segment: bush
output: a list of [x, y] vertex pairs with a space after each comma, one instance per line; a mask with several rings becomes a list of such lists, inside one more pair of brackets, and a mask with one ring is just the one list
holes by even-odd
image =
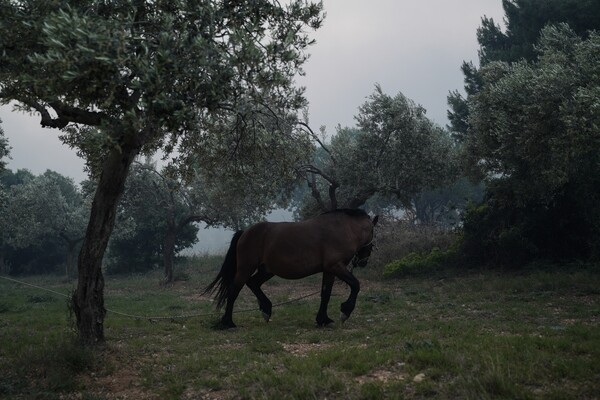
[[398, 260], [387, 264], [384, 268], [384, 277], [389, 278], [395, 278], [410, 275], [429, 273], [448, 267], [452, 267], [458, 264], [459, 257], [458, 246], [456, 245], [444, 251], [434, 247], [429, 253], [419, 253], [413, 252]]
[[522, 225], [515, 225], [512, 221], [518, 220], [516, 207], [501, 207], [491, 200], [481, 205], [469, 205], [463, 218], [463, 241], [461, 250], [465, 256], [474, 265], [494, 265], [513, 266], [526, 263], [535, 258], [536, 248], [525, 233]]
[[591, 207], [581, 207], [576, 205], [580, 199], [568, 191], [555, 194], [552, 202], [548, 203], [530, 201], [522, 203], [515, 200], [511, 191], [497, 188], [490, 192], [483, 205], [469, 205], [463, 219], [463, 245], [461, 250], [467, 260], [476, 265], [486, 265], [519, 268], [537, 260], [556, 262], [563, 262], [575, 260], [593, 260], [598, 257], [596, 248], [600, 248], [600, 236], [597, 219]]
[[379, 222], [376, 228], [376, 241], [377, 249], [373, 253], [370, 265], [382, 267], [396, 260], [402, 259], [412, 253], [428, 253], [435, 248], [444, 251], [452, 247], [458, 239], [458, 235], [452, 231], [442, 229], [434, 225], [422, 224], [414, 224], [407, 221], [387, 217]]

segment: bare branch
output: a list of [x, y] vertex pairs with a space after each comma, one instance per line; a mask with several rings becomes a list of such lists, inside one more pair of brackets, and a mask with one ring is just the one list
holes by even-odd
[[307, 173], [321, 176], [324, 179], [331, 185], [339, 186], [339, 182], [336, 179], [322, 171], [322, 170], [311, 164], [307, 164], [297, 167], [296, 170], [301, 174]]
[[328, 210], [323, 201], [320, 193], [317, 187], [316, 182], [316, 177], [314, 174], [309, 177], [305, 176], [308, 186], [311, 190], [311, 194], [312, 196], [316, 201], [319, 207], [322, 211], [328, 211]]
[[337, 165], [337, 161], [333, 154], [330, 150], [310, 127], [307, 123], [298, 120], [297, 124], [299, 125], [307, 131], [310, 135], [321, 147], [324, 151], [326, 151], [329, 156], [335, 165], [336, 163]]

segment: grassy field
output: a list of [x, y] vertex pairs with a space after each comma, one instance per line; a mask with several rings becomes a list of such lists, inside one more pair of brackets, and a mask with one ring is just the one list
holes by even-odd
[[[211, 328], [219, 316], [209, 299], [200, 296], [201, 290], [216, 273], [218, 260], [206, 259], [198, 266], [190, 265], [179, 275], [187, 279], [161, 288], [159, 273], [133, 277], [106, 278], [106, 308], [133, 315], [174, 316], [188, 313], [205, 314], [194, 318], [152, 321], [136, 319], [109, 312], [105, 322], [106, 345], [94, 350], [80, 348], [73, 340], [72, 323], [64, 297], [0, 279], [0, 399], [211, 399], [250, 398], [333, 399], [430, 398], [591, 399], [600, 397], [600, 274], [588, 265], [548, 271], [538, 269], [502, 274], [497, 271], [470, 273], [444, 273], [386, 281], [379, 278], [381, 270], [368, 269], [355, 271], [363, 286], [355, 312], [345, 324], [319, 330], [314, 324], [319, 298], [314, 296], [275, 308], [272, 321], [266, 324], [257, 310], [233, 314], [239, 328], [222, 332]], [[318, 291], [319, 276], [300, 281], [271, 280], [265, 286], [265, 291], [276, 304]], [[24, 281], [67, 294], [74, 287], [56, 277], [28, 278]], [[336, 283], [330, 307], [330, 316], [335, 319], [349, 290], [342, 284]], [[256, 304], [249, 290], [243, 289], [236, 310], [254, 309]]]

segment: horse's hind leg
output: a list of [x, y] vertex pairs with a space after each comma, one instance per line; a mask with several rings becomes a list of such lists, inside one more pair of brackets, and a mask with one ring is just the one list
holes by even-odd
[[274, 276], [273, 274], [265, 270], [264, 266], [260, 266], [258, 270], [246, 283], [246, 284], [251, 290], [257, 298], [259, 303], [259, 307], [263, 314], [264, 319], [268, 322], [270, 319], [272, 312], [272, 303], [261, 289], [261, 285], [263, 284]]
[[231, 328], [235, 328], [236, 326], [232, 319], [233, 309], [234, 304], [236, 300], [243, 285], [238, 283], [234, 279], [234, 281], [229, 288], [225, 312], [221, 320], [221, 326], [226, 329]]
[[229, 286], [226, 306], [225, 313], [221, 320], [221, 326], [225, 328], [235, 328], [236, 326], [233, 321], [232, 317], [234, 304], [240, 292], [244, 285], [248, 280], [248, 275], [252, 273], [252, 271], [248, 272], [244, 269], [238, 268], [238, 270], [231, 285]]
[[316, 317], [316, 322], [318, 326], [326, 326], [334, 322], [328, 317], [327, 312], [328, 305], [330, 298], [335, 277], [332, 273], [324, 272], [323, 275], [321, 293], [321, 300], [320, 307], [318, 313]]

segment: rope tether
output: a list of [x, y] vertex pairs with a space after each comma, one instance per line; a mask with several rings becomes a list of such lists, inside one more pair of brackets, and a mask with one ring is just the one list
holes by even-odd
[[[191, 318], [198, 317], [212, 316], [216, 312], [204, 313], [183, 314], [175, 316], [144, 316], [125, 313], [106, 308], [106, 311], [113, 314], [135, 319], [152, 321], [163, 320], [187, 319]], [[3, 276], [0, 275], [0, 278], [19, 284], [32, 287], [41, 290], [61, 296], [65, 298], [69, 298], [69, 295], [62, 293], [36, 285]], [[320, 290], [292, 299], [274, 304], [273, 307], [277, 307], [296, 302], [320, 293]], [[245, 309], [234, 311], [234, 313], [243, 313], [261, 310], [258, 307], [250, 309]]]

